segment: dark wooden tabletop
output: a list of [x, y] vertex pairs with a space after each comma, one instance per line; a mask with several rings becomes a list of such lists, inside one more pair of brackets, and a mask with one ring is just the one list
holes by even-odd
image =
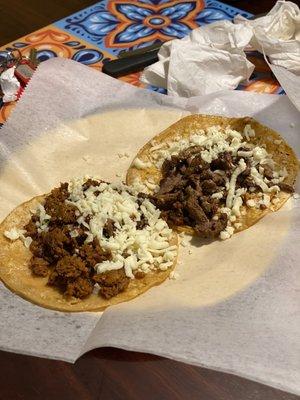
[[[138, 400], [142, 399], [161, 400], [177, 400], [181, 399], [198, 400], [295, 400], [299, 397], [236, 376], [192, 366], [151, 355], [124, 351], [112, 348], [105, 348], [92, 351], [84, 355], [73, 365], [63, 362], [43, 359], [15, 354], [0, 352], [0, 400], [94, 400], [98, 399], [119, 400]], [[94, 0], [53, 0], [49, 1], [35, 0], [0, 0], [0, 46], [94, 3]], [[267, 12], [274, 4], [276, 0], [239, 0], [226, 2], [255, 14]]]

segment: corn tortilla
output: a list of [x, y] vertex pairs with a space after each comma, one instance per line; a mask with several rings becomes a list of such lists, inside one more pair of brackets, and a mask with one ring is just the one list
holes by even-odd
[[[255, 131], [255, 137], [250, 139], [250, 143], [260, 146], [264, 145], [268, 153], [272, 155], [274, 161], [282, 168], [286, 168], [288, 175], [283, 182], [294, 186], [299, 167], [298, 159], [292, 149], [277, 132], [268, 127], [261, 124], [254, 119], [249, 117], [237, 118], [230, 118], [221, 116], [201, 115], [190, 115], [178, 121], [157, 135], [140, 150], [134, 159], [127, 173], [126, 180], [127, 185], [132, 185], [136, 179], [140, 180], [142, 183], [151, 178], [155, 184], [159, 184], [162, 176], [160, 169], [153, 165], [144, 169], [137, 169], [134, 165], [136, 157], [145, 162], [150, 162], [150, 151], [154, 141], [156, 145], [169, 142], [174, 141], [175, 137], [187, 138], [201, 129], [205, 130], [209, 127], [218, 125], [222, 128], [229, 127], [242, 133], [246, 124], [250, 124]], [[278, 211], [292, 194], [281, 191], [277, 196], [279, 200], [277, 204], [272, 206], [272, 210], [268, 209], [264, 210], [242, 206], [240, 210], [246, 210], [245, 215], [241, 215], [237, 220], [241, 224], [240, 228], [236, 229], [235, 233], [248, 228], [260, 220], [265, 215], [271, 211]], [[192, 235], [195, 234], [193, 227], [188, 226], [180, 226], [175, 229]]]
[[[160, 284], [168, 277], [175, 266], [177, 260], [175, 260], [172, 266], [165, 271], [156, 271], [146, 274], [144, 278], [131, 280], [127, 289], [110, 299], [105, 299], [97, 294], [92, 293], [89, 297], [82, 299], [73, 298], [68, 299], [55, 288], [47, 285], [48, 277], [38, 277], [33, 275], [29, 267], [29, 262], [32, 255], [29, 249], [25, 247], [23, 243], [20, 239], [13, 241], [9, 240], [4, 236], [4, 232], [13, 228], [21, 229], [27, 224], [31, 217], [31, 210], [34, 211], [38, 203], [43, 204], [44, 196], [38, 196], [20, 205], [10, 213], [0, 225], [0, 277], [4, 284], [11, 290], [25, 299], [43, 307], [56, 310], [71, 312], [94, 311], [101, 311], [112, 305], [131, 300], [136, 297], [145, 292], [152, 287]], [[170, 245], [178, 245], [177, 233], [174, 233], [170, 241]]]

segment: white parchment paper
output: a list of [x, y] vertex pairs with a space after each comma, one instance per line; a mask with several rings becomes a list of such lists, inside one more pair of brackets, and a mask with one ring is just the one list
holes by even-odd
[[[282, 210], [267, 217], [251, 228], [224, 242], [203, 243], [193, 238], [189, 247], [181, 248], [178, 269], [180, 277], [177, 281], [170, 280], [132, 301], [110, 308], [102, 315], [98, 313], [67, 314], [48, 310], [35, 306], [13, 294], [2, 285], [0, 289], [0, 349], [73, 362], [84, 352], [100, 346], [113, 346], [158, 354], [191, 363], [240, 375], [296, 393], [300, 393], [299, 292], [299, 261], [300, 257], [299, 236], [299, 200], [291, 199]], [[220, 92], [206, 96], [187, 99], [177, 99], [133, 87], [69, 60], [54, 59], [41, 64], [9, 120], [0, 132], [0, 219], [4, 218], [15, 206], [35, 195], [46, 192], [60, 181], [66, 180], [75, 175], [89, 174], [112, 180], [124, 179], [126, 171], [137, 150], [155, 134], [188, 113], [197, 112], [235, 116], [250, 115], [280, 132], [299, 154], [300, 150], [300, 114], [286, 96], [266, 95], [243, 92]], [[129, 157], [118, 158], [118, 153], [128, 153]]]

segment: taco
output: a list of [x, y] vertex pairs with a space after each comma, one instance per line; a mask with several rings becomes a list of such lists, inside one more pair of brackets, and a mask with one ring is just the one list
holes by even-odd
[[160, 212], [148, 199], [122, 184], [116, 185], [89, 178], [84, 178], [61, 184], [59, 188], [53, 189], [50, 194], [34, 198], [13, 210], [0, 226], [0, 276], [6, 286], [22, 297], [44, 307], [64, 311], [83, 311], [102, 310], [111, 305], [132, 299], [152, 287], [161, 283], [168, 277], [175, 266], [177, 258], [177, 236], [160, 217]]
[[221, 116], [191, 115], [180, 120], [156, 136], [141, 149], [133, 161], [127, 173], [127, 183], [150, 195], [151, 200], [161, 211], [161, 215], [172, 228], [205, 238], [229, 239], [233, 233], [241, 231], [251, 226], [269, 212], [278, 210], [292, 194], [298, 170], [298, 161], [293, 151], [278, 133], [251, 118], [226, 118]]

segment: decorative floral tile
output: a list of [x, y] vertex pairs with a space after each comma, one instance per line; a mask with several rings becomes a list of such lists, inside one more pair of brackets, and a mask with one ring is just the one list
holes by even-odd
[[77, 38], [64, 31], [63, 31], [52, 25], [46, 27], [23, 37], [0, 48], [0, 58], [1, 56], [1, 51], [17, 49], [25, 56], [29, 55], [31, 49], [34, 48], [37, 50], [37, 57], [41, 62], [53, 57], [62, 57], [71, 59], [90, 66], [101, 66], [104, 60], [112, 58], [111, 54], [99, 49], [98, 47]]
[[[120, 51], [142, 47], [159, 41], [163, 41], [186, 36], [193, 28], [222, 19], [231, 20], [237, 13], [249, 18], [251, 14], [215, 0], [196, 0], [192, 1], [184, 0], [102, 0], [95, 4], [55, 23], [12, 42], [0, 48], [0, 61], [3, 56], [3, 51], [7, 50], [18, 49], [22, 54], [27, 56], [32, 48], [37, 49], [37, 57], [41, 62], [53, 57], [63, 57], [77, 61], [96, 69], [101, 70], [104, 61], [115, 58]], [[257, 66], [249, 83], [241, 85], [237, 89], [265, 93], [284, 93], [259, 53], [249, 55], [249, 59]], [[119, 78], [123, 81], [139, 87], [144, 87], [165, 94], [165, 89], [143, 84], [139, 82], [140, 73], [135, 73]], [[5, 122], [16, 103], [2, 104], [0, 98], [0, 125]]]
[[[18, 49], [24, 56], [28, 56], [32, 48], [37, 49], [37, 57], [41, 62], [53, 57], [62, 57], [71, 59], [82, 63], [96, 69], [101, 70], [102, 68], [103, 61], [115, 58], [112, 55], [76, 37], [74, 37], [68, 33], [59, 29], [53, 25], [50, 25], [23, 37], [4, 46], [0, 47], [0, 61], [3, 56], [3, 52], [6, 50], [13, 50]], [[0, 104], [0, 124], [6, 121], [16, 102], [14, 102], [7, 104]]]
[[172, 1], [152, 0], [105, 0], [83, 10], [57, 22], [56, 26], [69, 32], [114, 54], [118, 54], [120, 50], [136, 48], [158, 41], [165, 41], [174, 38], [181, 38], [185, 36], [193, 29], [201, 25], [222, 19], [232, 19], [238, 12], [248, 17], [252, 15], [216, 1], [207, 0], [206, 4], [204, 0], [188, 1], [176, 0]]

